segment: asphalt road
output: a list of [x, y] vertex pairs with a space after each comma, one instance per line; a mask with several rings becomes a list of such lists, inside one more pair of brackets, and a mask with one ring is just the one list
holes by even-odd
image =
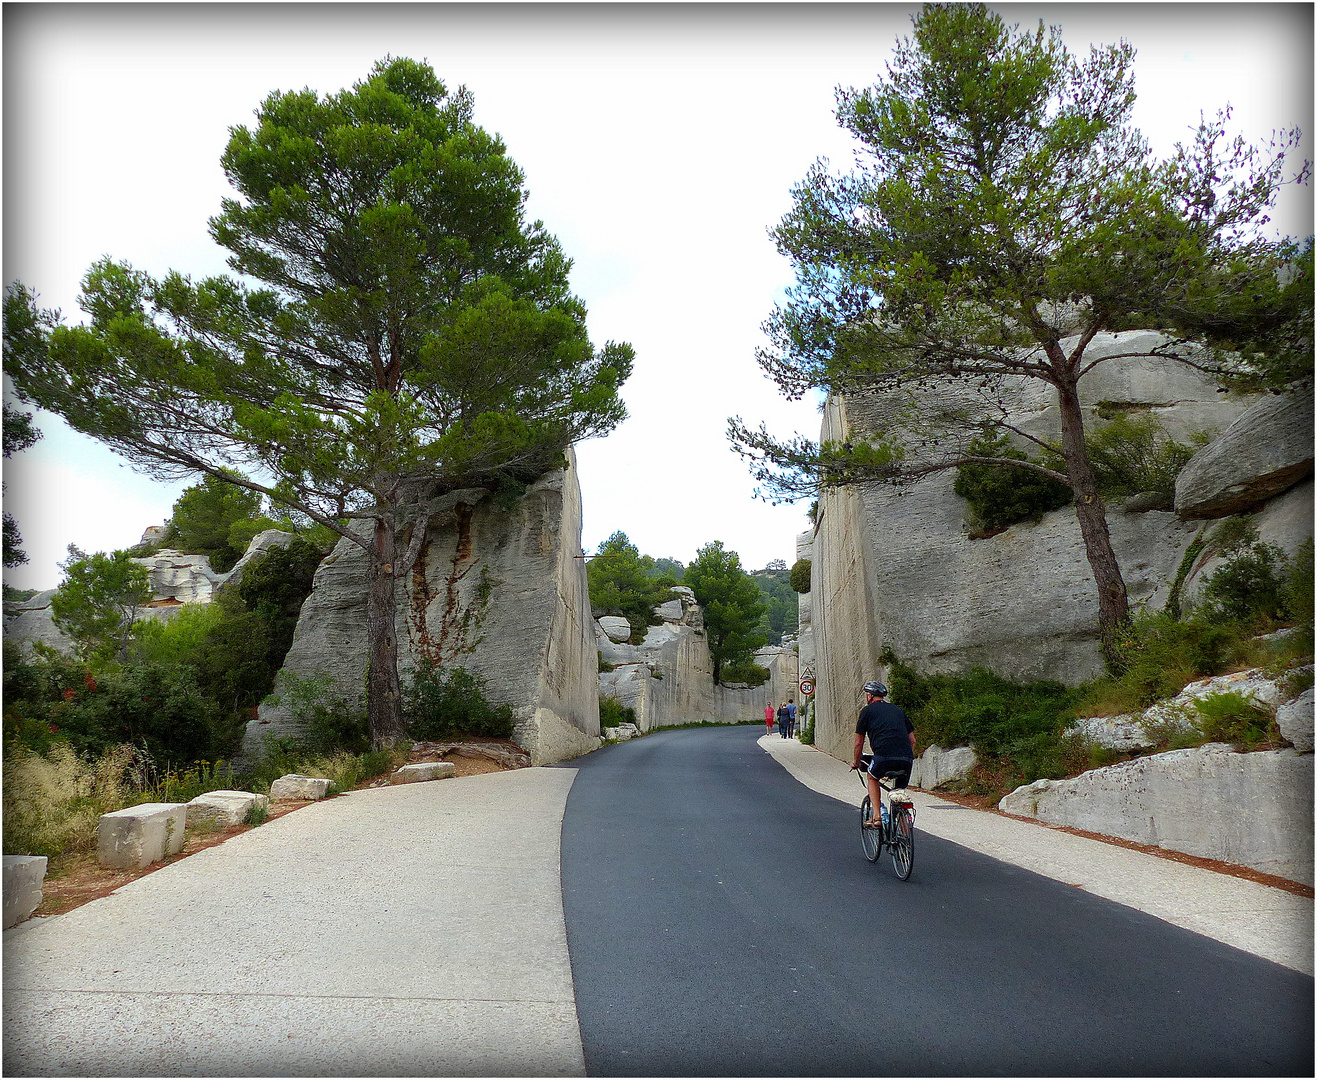
[[777, 1076], [992, 1075], [1118, 1076], [1313, 1075], [1313, 979], [1151, 916], [917, 831], [914, 875], [899, 882], [887, 857], [871, 865], [860, 855], [856, 810], [799, 784], [756, 745], [761, 727], [663, 731], [577, 759], [562, 833], [562, 884], [568, 939], [587, 1073], [596, 1076]]

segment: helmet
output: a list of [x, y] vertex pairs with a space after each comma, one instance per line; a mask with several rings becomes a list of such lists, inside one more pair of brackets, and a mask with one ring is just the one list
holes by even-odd
[[864, 685], [863, 692], [867, 695], [879, 697], [885, 697], [888, 692], [888, 688], [883, 683], [876, 681], [870, 681]]

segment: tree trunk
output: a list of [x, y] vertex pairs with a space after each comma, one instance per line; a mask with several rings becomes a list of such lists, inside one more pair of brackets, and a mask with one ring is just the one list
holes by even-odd
[[387, 511], [375, 520], [373, 542], [369, 560], [367, 612], [368, 647], [367, 709], [372, 746], [378, 749], [390, 745], [405, 735], [401, 711], [401, 691], [398, 670], [398, 654], [396, 632], [396, 533], [392, 515]]
[[1130, 621], [1126, 588], [1112, 547], [1103, 503], [1099, 495], [1087, 452], [1076, 381], [1069, 379], [1057, 385], [1062, 434], [1062, 451], [1073, 490], [1075, 507], [1088, 560], [1097, 586], [1099, 603], [1098, 625], [1105, 657], [1110, 665], [1113, 658], [1111, 648], [1120, 629]]

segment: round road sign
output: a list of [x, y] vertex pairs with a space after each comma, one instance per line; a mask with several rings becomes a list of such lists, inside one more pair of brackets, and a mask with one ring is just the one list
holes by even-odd
[[809, 678], [805, 678], [800, 681], [799, 687], [800, 693], [804, 696], [809, 696], [813, 694], [815, 687], [813, 679]]

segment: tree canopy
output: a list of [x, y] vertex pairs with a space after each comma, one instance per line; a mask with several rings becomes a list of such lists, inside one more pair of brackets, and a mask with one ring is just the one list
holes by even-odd
[[756, 628], [766, 609], [760, 598], [760, 590], [754, 579], [743, 570], [737, 553], [725, 550], [722, 541], [713, 541], [700, 548], [695, 559], [686, 568], [684, 583], [691, 588], [701, 607], [713, 665], [714, 683], [721, 681], [724, 669], [750, 661], [754, 651], [766, 644], [767, 636]]
[[532, 479], [561, 464], [571, 442], [609, 432], [625, 415], [617, 389], [630, 372], [633, 351], [625, 344], [590, 345], [582, 303], [568, 290], [569, 261], [541, 223], [526, 221], [524, 179], [499, 138], [474, 123], [472, 97], [464, 88], [451, 94], [427, 64], [387, 58], [351, 89], [320, 98], [313, 90], [270, 93], [253, 127], [235, 126], [220, 162], [238, 197], [225, 200], [209, 227], [237, 275], [198, 280], [175, 271], [158, 280], [123, 263], [104, 258], [88, 270], [80, 299], [88, 325], [54, 327], [45, 356], [19, 356], [11, 375], [19, 392], [158, 476], [203, 473], [257, 491], [331, 529], [368, 552], [370, 658], [367, 695], [372, 737], [378, 744], [402, 735], [395, 633], [395, 581], [409, 570], [424, 542], [428, 504], [442, 493]]
[[676, 584], [676, 578], [655, 573], [656, 560], [642, 553], [620, 529], [601, 544], [595, 557], [589, 560], [587, 567], [591, 605], [602, 615], [615, 615], [625, 617], [632, 627], [632, 637], [637, 643], [644, 638], [647, 627], [660, 621], [654, 614], [653, 608], [672, 598], [671, 587]]
[[102, 552], [89, 555], [70, 544], [67, 560], [60, 564], [66, 578], [51, 597], [51, 613], [56, 626], [73, 640], [79, 654], [84, 660], [93, 658], [112, 659], [125, 656], [137, 608], [151, 596], [149, 575], [143, 567], [132, 561], [126, 550], [108, 555]]
[[[769, 343], [758, 362], [790, 398], [814, 389], [884, 394], [889, 422], [846, 443], [782, 440], [733, 418], [728, 432], [771, 498], [804, 498], [827, 486], [870, 481], [909, 483], [942, 469], [968, 464], [1027, 469], [1070, 487], [1099, 594], [1099, 622], [1107, 632], [1127, 618], [1128, 604], [1087, 455], [1077, 384], [1094, 366], [1151, 354], [1088, 350], [1099, 332], [1162, 329], [1166, 339], [1150, 352], [1229, 378], [1281, 385], [1312, 371], [1312, 262], [1309, 242], [1267, 237], [1268, 212], [1282, 183], [1307, 180], [1307, 162], [1287, 176], [1285, 162], [1299, 134], [1290, 131], [1262, 149], [1225, 137], [1227, 115], [1202, 123], [1191, 143], [1159, 162], [1131, 122], [1134, 50], [1126, 43], [1095, 48], [1086, 60], [1069, 54], [1056, 27], [1023, 33], [980, 4], [924, 5], [880, 81], [868, 89], [838, 89], [837, 120], [859, 142], [855, 171], [835, 176], [822, 160], [792, 192], [794, 205], [773, 233], [778, 249], [794, 263], [797, 282], [764, 326]], [[1062, 430], [1056, 443], [1009, 428], [998, 394], [1009, 383], [1035, 378], [1056, 391]], [[1058, 456], [1064, 467], [974, 454], [969, 444], [1004, 432]]]

